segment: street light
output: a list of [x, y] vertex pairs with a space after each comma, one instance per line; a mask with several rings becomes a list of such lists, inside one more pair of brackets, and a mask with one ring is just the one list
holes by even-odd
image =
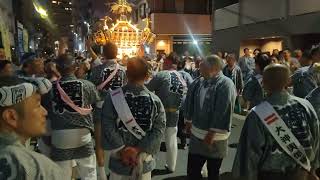
[[38, 5], [35, 3], [33, 3], [35, 9], [40, 15], [40, 17], [44, 19], [48, 17], [48, 13], [47, 12], [44, 8], [39, 5]]
[[198, 43], [198, 41], [197, 40], [193, 40], [193, 44], [197, 45]]

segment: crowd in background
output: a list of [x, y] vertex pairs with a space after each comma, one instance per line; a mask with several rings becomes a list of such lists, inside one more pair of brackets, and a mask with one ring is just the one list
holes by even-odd
[[[121, 157], [126, 160], [132, 158], [132, 153], [147, 152], [144, 160], [148, 158], [150, 154], [154, 155], [159, 151], [158, 146], [164, 136], [167, 152], [167, 172], [174, 172], [176, 168], [177, 144], [176, 135], [180, 138], [179, 148], [186, 149], [188, 134], [195, 134], [197, 130], [206, 132], [204, 139], [205, 147], [197, 135], [191, 136], [188, 169], [188, 175], [189, 179], [199, 178], [203, 164], [208, 163], [209, 178], [218, 179], [222, 160], [226, 155], [225, 140], [229, 137], [230, 125], [233, 113], [244, 114], [264, 101], [270, 92], [283, 89], [295, 96], [302, 98], [307, 98], [318, 89], [320, 82], [320, 47], [316, 46], [309, 50], [296, 50], [292, 53], [288, 50], [280, 51], [276, 49], [271, 53], [255, 49], [252, 55], [247, 47], [243, 50], [244, 56], [238, 58], [234, 52], [226, 53], [218, 52], [214, 55], [207, 57], [185, 55], [179, 56], [173, 52], [168, 55], [161, 53], [155, 58], [146, 57], [140, 58], [130, 58], [126, 55], [120, 59], [116, 59], [117, 51], [114, 45], [105, 46], [102, 55], [92, 49], [90, 42], [87, 43], [88, 58], [80, 55], [75, 56], [65, 54], [58, 57], [41, 57], [34, 53], [26, 53], [21, 59], [19, 67], [6, 59], [0, 47], [0, 77], [20, 76], [33, 78], [42, 77], [50, 80], [59, 93], [51, 98], [55, 102], [62, 102], [59, 98], [63, 92], [59, 87], [65, 82], [74, 81], [79, 82], [86, 87], [81, 101], [85, 105], [76, 111], [78, 116], [72, 116], [51, 113], [51, 109], [47, 109], [51, 120], [48, 124], [52, 126], [52, 119], [58, 121], [64, 118], [79, 118], [86, 122], [76, 126], [86, 127], [91, 134], [98, 129], [103, 132], [95, 133], [96, 143], [96, 153], [90, 152], [91, 140], [82, 151], [86, 157], [97, 158], [97, 166], [102, 168], [109, 163], [104, 161], [104, 154], [103, 149], [116, 149], [125, 144]], [[152, 102], [156, 103], [157, 109], [150, 110], [147, 104], [143, 117], [138, 114], [133, 115], [139, 118], [151, 118], [157, 127], [153, 130], [152, 123], [147, 125], [152, 129], [146, 131], [149, 127], [142, 128], [148, 133], [152, 131], [148, 142], [138, 141], [131, 135], [122, 134], [122, 139], [112, 132], [118, 130], [104, 124], [104, 120], [111, 124], [110, 118], [120, 113], [113, 109], [109, 103], [113, 102], [99, 86], [107, 84], [111, 91], [113, 86], [118, 88], [124, 86], [125, 90], [132, 93], [149, 93], [149, 90], [155, 93], [150, 96]], [[56, 149], [57, 153], [53, 158], [46, 146], [51, 143], [50, 134], [46, 134], [39, 139], [31, 141], [43, 153], [57, 161], [62, 161], [61, 157], [68, 156], [71, 151], [64, 152]], [[86, 162], [80, 157], [74, 157], [66, 164], [59, 163], [60, 167], [72, 166]], [[209, 116], [214, 116], [221, 121], [207, 127], [199, 119], [211, 120]], [[219, 147], [212, 157], [211, 149], [216, 139], [217, 134], [223, 137], [214, 147]], [[208, 108], [208, 118], [204, 115], [197, 115], [196, 108], [203, 109]], [[106, 82], [108, 78], [101, 79], [102, 72], [119, 79]], [[132, 142], [146, 144], [146, 149], [128, 146]], [[168, 96], [163, 94], [169, 86], [169, 92], [174, 91], [177, 96], [170, 95], [170, 101], [166, 100]], [[237, 172], [237, 166], [249, 165], [236, 158], [234, 168]], [[310, 126], [313, 138], [319, 138], [319, 134], [312, 132], [320, 130]], [[80, 85], [75, 83], [63, 88], [75, 90]], [[119, 168], [118, 174], [126, 171], [125, 167], [116, 165], [113, 170]], [[318, 155], [319, 147], [313, 144], [311, 148], [314, 154]], [[241, 142], [246, 140], [241, 139], [238, 155], [251, 156], [242, 152]], [[43, 101], [44, 107], [51, 108], [56, 105]], [[72, 128], [67, 125], [62, 128], [54, 125], [53, 129], [58, 130]], [[240, 171], [240, 175], [248, 175], [250, 168]], [[150, 90], [136, 89], [137, 85], [144, 85]], [[209, 109], [216, 105], [205, 103], [210, 101], [214, 102], [218, 101], [219, 106]], [[148, 97], [140, 99], [144, 105], [149, 103]], [[97, 104], [105, 97], [104, 105], [99, 108]], [[93, 119], [91, 114], [92, 104], [98, 107], [93, 113]], [[101, 120], [101, 125], [93, 125], [92, 121]], [[81, 173], [93, 174], [83, 167]], [[290, 81], [286, 82], [286, 71], [290, 74]], [[111, 180], [119, 178], [116, 174], [111, 174]], [[135, 84], [133, 87], [124, 85], [128, 82]], [[270, 77], [276, 78], [273, 85], [270, 81]], [[315, 111], [308, 104], [307, 111]], [[104, 142], [99, 136], [108, 136]], [[311, 120], [319, 123], [315, 115]], [[278, 74], [280, 78], [270, 75], [270, 73]], [[316, 112], [319, 116], [319, 107], [315, 107]], [[198, 106], [193, 102], [198, 102], [202, 105]], [[127, 166], [132, 166], [131, 162], [127, 162]], [[135, 105], [129, 103], [130, 109]], [[170, 85], [176, 83], [177, 88]], [[205, 95], [207, 91], [212, 94]], [[318, 164], [313, 166], [318, 169]], [[125, 172], [122, 176], [129, 175]], [[193, 122], [187, 122], [191, 118]], [[107, 128], [110, 132], [104, 132]], [[108, 67], [112, 68], [106, 72]], [[125, 98], [136, 98], [130, 96]], [[120, 83], [118, 87], [114, 85]], [[263, 85], [268, 85], [267, 89]], [[133, 101], [138, 103], [138, 99]], [[98, 112], [98, 116], [94, 115]]]

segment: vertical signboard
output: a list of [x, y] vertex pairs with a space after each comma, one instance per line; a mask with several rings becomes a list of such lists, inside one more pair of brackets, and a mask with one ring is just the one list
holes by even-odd
[[17, 22], [17, 32], [18, 38], [17, 36], [18, 40], [18, 47], [17, 49], [20, 61], [24, 53], [24, 47], [23, 32], [23, 25], [21, 23]]

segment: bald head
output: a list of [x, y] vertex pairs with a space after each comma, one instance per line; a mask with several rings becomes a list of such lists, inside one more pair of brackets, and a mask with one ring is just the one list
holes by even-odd
[[222, 61], [220, 57], [216, 55], [212, 55], [207, 57], [206, 58], [203, 63], [208, 67], [212, 68], [213, 67], [217, 68], [217, 69], [221, 70], [223, 67]]
[[284, 65], [280, 64], [270, 64], [272, 65], [268, 65], [264, 70], [263, 75], [263, 83], [265, 90], [269, 93], [280, 91], [284, 90], [288, 84], [290, 75], [290, 71], [288, 67]]

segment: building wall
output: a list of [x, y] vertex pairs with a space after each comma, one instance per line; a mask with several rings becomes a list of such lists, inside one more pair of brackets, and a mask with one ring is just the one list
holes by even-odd
[[[242, 53], [239, 48], [244, 40], [253, 39], [265, 39], [273, 37], [281, 37], [282, 41], [282, 47], [291, 49], [300, 47], [297, 40], [293, 41], [293, 36], [297, 36], [305, 34], [316, 34], [320, 32], [320, 25], [319, 21], [320, 13], [320, 1], [314, 0], [307, 0], [301, 1], [297, 0], [279, 1], [273, 0], [269, 1], [259, 0], [242, 0], [240, 4], [236, 4], [230, 7], [230, 6], [223, 9], [216, 10], [215, 15], [215, 31], [213, 31], [213, 47], [214, 51], [232, 51], [238, 53], [238, 52]], [[235, 6], [239, 6], [239, 16], [233, 15], [225, 11], [225, 9], [231, 9], [236, 10]], [[236, 22], [237, 18], [240, 21], [238, 26]], [[287, 4], [283, 4], [283, 2], [290, 2]], [[274, 46], [278, 47], [279, 43]], [[310, 6], [316, 6], [311, 8]]]
[[251, 53], [257, 48], [261, 49], [262, 52], [268, 52], [272, 53], [273, 49], [283, 50], [282, 49], [282, 39], [276, 38], [270, 38], [266, 39], [257, 39], [245, 40], [241, 42], [240, 43], [239, 53], [241, 57], [242, 56], [244, 55], [243, 49], [244, 51], [244, 48], [249, 48], [251, 52]]
[[285, 0], [267, 0], [269, 1], [261, 0], [243, 0], [241, 1], [240, 1], [242, 8], [242, 23], [245, 24], [249, 24], [264, 21], [275, 19], [283, 18], [286, 17], [286, 5]]
[[[276, 20], [289, 18], [291, 16], [301, 15], [320, 11], [320, 0], [280, 0], [267, 0], [269, 1], [261, 0], [241, 0], [240, 2], [223, 8], [217, 9], [215, 12], [215, 29], [218, 30], [230, 28], [243, 24], [250, 24], [259, 23], [270, 20]], [[241, 22], [241, 24], [238, 23]]]
[[289, 4], [290, 8], [289, 15], [296, 15], [310, 13], [318, 11], [320, 11], [320, 1], [318, 0], [289, 0]]
[[[212, 30], [211, 22], [210, 17], [209, 15], [187, 14], [164, 13], [153, 13], [151, 15], [152, 27], [152, 31], [156, 33], [157, 34], [179, 34], [183, 35], [188, 34], [211, 34]], [[168, 24], [168, 20], [170, 20], [170, 24]]]
[[239, 25], [239, 3], [237, 3], [215, 11], [214, 26], [215, 30], [226, 29], [231, 27], [235, 27]]
[[268, 40], [264, 42], [263, 43], [261, 46], [261, 50], [264, 52], [272, 52], [274, 48], [275, 49], [282, 50], [282, 40], [280, 39], [271, 39], [269, 40]]
[[156, 50], [158, 50], [162, 51], [162, 50], [167, 54], [169, 54], [173, 49], [172, 36], [166, 35], [160, 35], [159, 37], [158, 35], [155, 41], [155, 46]]
[[185, 35], [192, 39], [192, 35], [211, 35], [212, 32], [211, 17], [209, 14], [210, 10], [211, 0], [139, 0], [134, 2], [136, 6], [133, 13], [134, 21], [138, 24], [137, 28], [144, 28], [146, 24], [142, 19], [148, 16], [151, 20], [151, 31], [157, 35], [156, 40], [153, 47], [154, 47], [156, 51], [163, 51], [166, 53], [170, 53], [173, 49], [173, 37], [177, 35], [177, 36], [181, 36]]
[[4, 46], [6, 57], [9, 59], [11, 59], [11, 46], [14, 46], [14, 31], [15, 33], [14, 26], [14, 17], [12, 8], [12, 4], [11, 0], [1, 0], [0, 3], [0, 27], [1, 37], [0, 39], [2, 40], [1, 44]]

